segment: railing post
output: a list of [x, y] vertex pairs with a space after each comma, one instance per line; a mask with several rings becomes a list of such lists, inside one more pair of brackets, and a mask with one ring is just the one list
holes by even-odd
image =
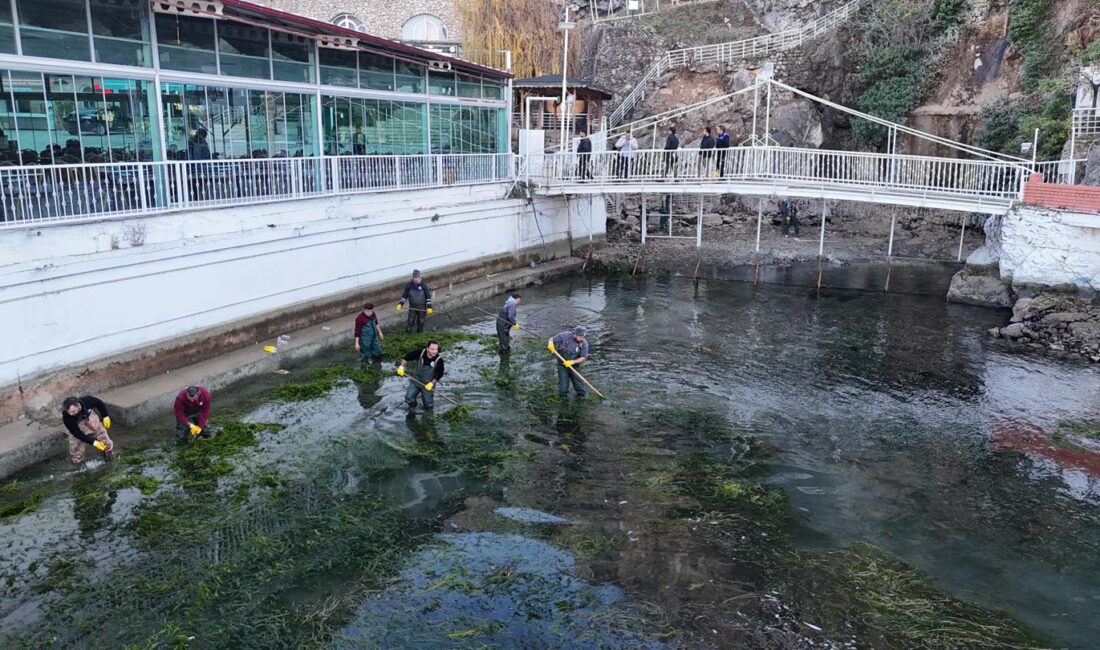
[[403, 166], [402, 162], [403, 156], [398, 155], [393, 158], [395, 167], [394, 180], [395, 178], [395, 188], [400, 189], [402, 185], [402, 170]]
[[145, 175], [145, 167], [143, 164], [139, 163], [137, 167], [138, 175], [138, 190], [141, 212], [144, 213], [148, 211], [147, 190]]
[[437, 186], [444, 186], [443, 165], [443, 154], [437, 154], [435, 157], [436, 182], [433, 184]]
[[339, 171], [339, 157], [335, 156], [329, 158], [329, 171], [331, 178], [331, 185], [333, 193], [338, 193], [341, 188], [341, 181]]

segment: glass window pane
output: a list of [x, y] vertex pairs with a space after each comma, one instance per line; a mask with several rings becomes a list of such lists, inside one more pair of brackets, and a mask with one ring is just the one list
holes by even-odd
[[53, 160], [51, 145], [52, 141], [47, 113], [43, 79], [41, 73], [16, 71], [12, 70], [10, 74], [12, 96], [14, 101], [19, 144], [24, 164], [51, 164]]
[[270, 79], [270, 64], [268, 56], [268, 34], [267, 30], [222, 20], [217, 26], [221, 74], [228, 76]]
[[217, 74], [217, 63], [215, 51], [215, 29], [213, 20], [202, 18], [156, 14], [155, 18], [158, 44], [158, 51], [161, 67], [174, 70]]
[[0, 3], [0, 53], [16, 53], [13, 20], [10, 2], [5, 3]]
[[450, 96], [455, 96], [455, 75], [452, 73], [438, 73], [433, 71], [429, 71], [429, 94], [433, 95]]
[[358, 86], [357, 75], [357, 57], [356, 52], [326, 48], [319, 48], [321, 84], [326, 85], [347, 86], [354, 87]]
[[488, 99], [503, 100], [504, 96], [504, 88], [499, 84], [485, 80], [482, 85], [482, 97]]
[[[316, 122], [315, 113], [318, 109], [314, 95], [299, 95], [300, 103], [300, 115], [295, 119], [299, 125], [298, 132], [301, 139], [302, 147], [301, 151], [294, 154], [298, 155], [314, 156], [318, 154], [318, 148], [319, 136], [316, 131]], [[290, 117], [288, 114], [288, 122]]]
[[477, 98], [481, 98], [481, 83], [479, 79], [462, 75], [458, 75], [458, 96], [462, 97]]
[[425, 92], [424, 67], [410, 63], [398, 61], [396, 64], [396, 90], [401, 92], [421, 94]]
[[277, 94], [253, 90], [249, 92], [248, 120], [249, 128], [250, 154], [252, 158], [268, 158], [271, 149], [270, 144], [273, 135], [272, 131], [273, 123], [269, 118], [268, 107], [269, 102], [273, 102]]
[[20, 165], [18, 133], [14, 103], [11, 91], [11, 82], [8, 70], [1, 70], [0, 75], [0, 165]]
[[211, 111], [207, 96], [207, 90], [205, 86], [188, 84], [184, 86], [184, 123], [187, 134], [187, 143], [184, 152], [183, 159], [192, 160], [210, 160], [213, 156], [211, 126]]
[[[47, 105], [47, 128], [51, 131], [50, 146], [54, 162], [61, 164], [75, 164], [83, 161], [76, 97], [74, 90], [74, 80], [72, 75], [56, 74], [44, 74]], [[92, 108], [81, 111], [80, 117], [85, 117], [87, 111], [95, 112], [94, 101], [91, 101]]]
[[315, 77], [313, 51], [314, 53], [313, 41], [297, 36], [276, 31], [272, 31], [272, 53], [274, 78], [278, 80], [307, 83], [315, 83]]
[[394, 60], [389, 57], [364, 53], [360, 53], [359, 57], [360, 75], [360, 87], [365, 88], [383, 90], [394, 90]]
[[270, 156], [284, 158], [290, 155], [286, 119], [286, 98], [283, 93], [269, 92], [267, 96], [268, 107], [268, 131], [270, 138]]
[[84, 0], [52, 0], [48, 2], [41, 0], [18, 0], [18, 6], [20, 25], [20, 33], [24, 55], [90, 61], [90, 45], [88, 35], [88, 19]]
[[149, 38], [147, 24], [143, 16], [144, 3], [140, 0], [91, 0], [90, 4], [92, 28], [96, 62], [147, 67], [151, 66]]
[[322, 96], [322, 103], [323, 148], [325, 155], [335, 155], [337, 150], [336, 147], [336, 98], [331, 96]]
[[364, 100], [357, 98], [350, 99], [351, 121], [352, 130], [351, 137], [351, 145], [352, 153], [356, 155], [365, 155], [367, 152], [367, 146], [368, 140], [365, 132], [366, 120], [365, 107]]

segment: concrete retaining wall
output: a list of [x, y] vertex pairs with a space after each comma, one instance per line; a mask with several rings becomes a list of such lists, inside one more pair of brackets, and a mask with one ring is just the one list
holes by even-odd
[[1064, 211], [1020, 205], [1003, 218], [1000, 235], [1000, 277], [1016, 286], [1036, 285], [1049, 286], [1065, 285], [1086, 290], [1100, 290], [1100, 215]]
[[[391, 286], [371, 298], [396, 300], [401, 283], [412, 268], [420, 268], [433, 286], [517, 265], [527, 256], [545, 259], [568, 252], [570, 236], [586, 241], [589, 236], [603, 237], [605, 220], [602, 200], [538, 198], [533, 206], [521, 199], [504, 199], [508, 184], [336, 197], [184, 212], [130, 220], [53, 226], [0, 233], [0, 249], [5, 251], [0, 269], [0, 322], [4, 323], [6, 353], [0, 359], [0, 423], [45, 409], [69, 389], [102, 390], [118, 384], [120, 374], [131, 380], [198, 361], [202, 355], [250, 344], [278, 331], [317, 322], [354, 310], [365, 286]], [[136, 228], [145, 232], [143, 245], [134, 247], [126, 236]]]

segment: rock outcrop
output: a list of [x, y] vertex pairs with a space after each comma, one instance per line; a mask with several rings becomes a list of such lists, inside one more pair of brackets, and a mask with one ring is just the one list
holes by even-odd
[[1000, 278], [999, 271], [996, 265], [984, 266], [968, 265], [952, 278], [947, 297], [948, 302], [986, 307], [1007, 308], [1012, 306], [1015, 297], [1010, 286]]
[[1009, 325], [989, 330], [990, 336], [1039, 349], [1044, 349], [1064, 354], [1078, 356], [1094, 362], [1100, 362], [1100, 305], [1094, 301], [1066, 295], [1048, 293], [1018, 300], [1013, 307], [1013, 315]]

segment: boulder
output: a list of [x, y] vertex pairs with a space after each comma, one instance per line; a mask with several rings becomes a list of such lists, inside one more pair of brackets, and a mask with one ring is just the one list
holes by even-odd
[[1008, 284], [1001, 280], [998, 274], [991, 272], [986, 266], [978, 269], [966, 267], [955, 275], [952, 279], [947, 297], [948, 302], [990, 307], [1007, 308], [1013, 305], [1014, 296]]
[[1069, 330], [1073, 336], [1083, 339], [1095, 339], [1100, 341], [1100, 322], [1076, 322], [1069, 325]]
[[1083, 185], [1100, 186], [1100, 146], [1095, 146], [1090, 150], [1086, 160], [1084, 177], [1082, 181]]
[[1014, 323], [1000, 329], [1000, 335], [1005, 338], [1014, 339], [1024, 336], [1027, 332], [1027, 327], [1022, 323]]
[[1054, 312], [1048, 314], [1042, 318], [1042, 322], [1055, 324], [1060, 323], [1072, 323], [1082, 321], [1086, 321], [1091, 318], [1091, 314], [1076, 312]]
[[723, 216], [718, 214], [703, 214], [703, 224], [704, 228], [709, 228], [723, 225], [724, 221]]

